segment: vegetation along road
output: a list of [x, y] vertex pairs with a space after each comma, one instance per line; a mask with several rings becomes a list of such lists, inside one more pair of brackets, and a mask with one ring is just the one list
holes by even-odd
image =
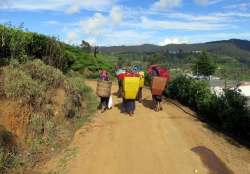
[[[120, 174], [124, 173], [135, 174], [150, 174], [155, 173], [164, 174], [187, 174], [196, 173], [207, 174], [205, 173], [221, 174], [225, 173], [246, 174], [250, 173], [250, 152], [245, 148], [233, 140], [222, 134], [215, 129], [200, 121], [194, 117], [195, 113], [174, 101], [164, 100], [163, 105], [163, 111], [155, 112], [149, 89], [143, 88], [143, 103], [136, 103], [135, 115], [131, 117], [122, 113], [121, 103], [122, 99], [116, 97], [116, 92], [118, 88], [117, 84], [113, 83], [112, 89], [113, 103], [113, 108], [102, 113], [98, 112], [90, 124], [84, 126], [75, 134], [74, 139], [67, 149], [58, 156], [49, 161], [42, 169], [42, 173], [97, 174]], [[86, 81], [86, 84], [95, 90], [96, 86], [96, 81]]]

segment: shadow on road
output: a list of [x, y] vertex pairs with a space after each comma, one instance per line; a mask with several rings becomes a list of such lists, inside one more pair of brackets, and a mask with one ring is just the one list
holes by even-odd
[[152, 100], [149, 100], [144, 98], [142, 101], [142, 105], [147, 108], [152, 109], [156, 108], [155, 107], [155, 106]]

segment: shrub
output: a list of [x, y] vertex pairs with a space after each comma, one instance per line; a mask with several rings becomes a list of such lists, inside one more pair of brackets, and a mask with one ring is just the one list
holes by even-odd
[[243, 96], [237, 88], [234, 89], [226, 88], [225, 87], [224, 92], [220, 99], [220, 109], [223, 109], [218, 113], [217, 114], [219, 119], [222, 123], [222, 127], [235, 133], [242, 136], [243, 135], [249, 130], [250, 126], [250, 112], [248, 108], [247, 107], [247, 102], [248, 98], [245, 96]]
[[35, 97], [41, 95], [41, 90], [42, 86], [36, 81], [34, 81], [30, 75], [23, 71], [19, 69], [9, 69], [9, 70], [5, 72], [4, 85], [4, 92], [8, 98], [12, 98], [13, 99], [19, 97], [21, 97], [25, 99], [30, 99], [33, 97]]
[[189, 91], [191, 80], [192, 79], [187, 79], [185, 76], [181, 75], [180, 75], [175, 78], [176, 79], [169, 81], [165, 90], [166, 95], [171, 98], [178, 100], [182, 103], [184, 104], [188, 104], [189, 98]]
[[250, 112], [247, 106], [248, 97], [242, 95], [237, 88], [233, 89], [227, 88], [223, 89], [224, 93], [220, 96], [216, 96], [215, 94], [211, 94], [209, 86], [207, 82], [191, 79], [187, 79], [185, 76], [180, 75], [172, 79], [168, 84], [165, 90], [167, 96], [171, 98], [176, 99], [185, 104], [191, 107], [196, 109], [196, 111], [200, 113], [205, 117], [214, 123], [226, 130], [240, 137], [249, 139], [250, 131], [249, 133], [250, 125]]

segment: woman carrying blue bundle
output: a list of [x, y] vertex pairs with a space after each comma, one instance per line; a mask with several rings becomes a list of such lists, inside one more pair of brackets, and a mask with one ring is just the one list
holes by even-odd
[[[103, 113], [108, 107], [109, 97], [100, 97], [101, 103], [101, 113]], [[108, 70], [107, 72], [104, 68], [104, 70], [102, 70], [100, 75], [99, 80], [108, 81], [109, 81], [108, 74]]]

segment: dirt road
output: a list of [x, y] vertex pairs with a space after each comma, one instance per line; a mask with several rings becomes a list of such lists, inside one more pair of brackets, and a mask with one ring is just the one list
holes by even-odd
[[[185, 174], [198, 173], [202, 174], [211, 173], [226, 173], [245, 174], [250, 173], [250, 152], [232, 140], [220, 134], [220, 133], [186, 113], [175, 105], [166, 100], [163, 103], [163, 111], [155, 112], [149, 89], [143, 87], [143, 103], [136, 103], [135, 115], [131, 117], [122, 113], [121, 102], [123, 100], [115, 95], [118, 87], [115, 82], [112, 87], [113, 99], [114, 104], [112, 109], [102, 113], [98, 112], [92, 122], [82, 128], [76, 133], [73, 141], [68, 148], [61, 154], [50, 161], [44, 168], [43, 173], [53, 172], [75, 174], [122, 174], [126, 173], [131, 174]], [[96, 81], [87, 81], [86, 83], [95, 90], [96, 86]], [[195, 114], [190, 110], [182, 106], [188, 113]]]

